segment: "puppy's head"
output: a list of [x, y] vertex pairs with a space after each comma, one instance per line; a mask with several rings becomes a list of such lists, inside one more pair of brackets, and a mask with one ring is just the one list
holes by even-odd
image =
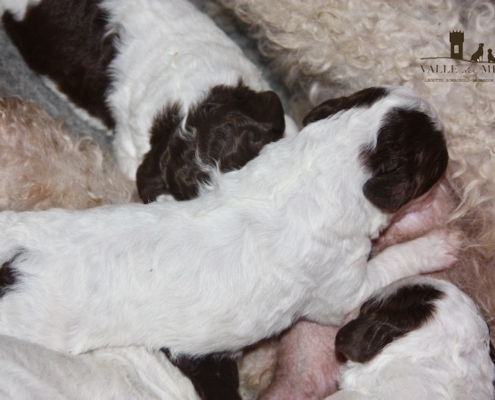
[[336, 349], [349, 360], [362, 363], [369, 361], [382, 351], [385, 346], [411, 332], [418, 329], [434, 316], [435, 310], [435, 302], [446, 294], [431, 284], [423, 283], [407, 283], [380, 297], [373, 297], [365, 302], [360, 309], [359, 316], [345, 325], [338, 331], [335, 341]]
[[140, 196], [144, 202], [154, 201], [160, 194], [170, 194], [178, 200], [187, 200], [197, 196], [200, 185], [209, 180], [212, 169], [218, 168], [222, 172], [239, 169], [256, 156], [265, 144], [275, 141], [283, 137], [285, 128], [284, 113], [280, 99], [273, 91], [254, 92], [241, 83], [234, 87], [220, 85], [212, 88], [206, 97], [199, 103], [191, 108], [186, 115], [182, 115], [178, 104], [168, 108], [154, 121], [151, 139], [151, 150], [146, 155], [137, 173], [137, 184]]
[[348, 97], [328, 100], [311, 111], [303, 120], [304, 125], [324, 119], [336, 118], [350, 109], [366, 109], [370, 111], [362, 114], [362, 118], [369, 119], [372, 126], [373, 119], [380, 118], [379, 128], [370, 142], [362, 146], [360, 157], [361, 162], [371, 175], [364, 185], [363, 190], [365, 197], [373, 204], [384, 212], [393, 213], [412, 200], [426, 193], [440, 178], [447, 168], [448, 154], [441, 123], [430, 106], [415, 93], [409, 89], [398, 87], [377, 87], [365, 89]]

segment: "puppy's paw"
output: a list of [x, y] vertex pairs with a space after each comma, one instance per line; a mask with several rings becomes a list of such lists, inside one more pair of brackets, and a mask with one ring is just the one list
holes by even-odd
[[421, 240], [423, 245], [421, 251], [429, 258], [428, 267], [424, 273], [434, 272], [452, 267], [457, 262], [459, 253], [462, 245], [462, 236], [461, 232], [444, 229], [437, 229], [416, 240]]

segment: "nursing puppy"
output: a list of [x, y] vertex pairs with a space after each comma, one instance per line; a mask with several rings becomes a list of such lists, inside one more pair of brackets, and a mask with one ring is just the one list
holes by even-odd
[[430, 106], [409, 89], [396, 87], [369, 88], [349, 97], [325, 102], [308, 115], [302, 133], [268, 145], [242, 169], [218, 176], [217, 184], [198, 198], [187, 202], [169, 202], [107, 206], [81, 211], [54, 210], [22, 213], [5, 212], [0, 215], [0, 258], [2, 265], [2, 298], [0, 302], [0, 333], [77, 353], [100, 347], [142, 344], [152, 348], [166, 346], [172, 353], [197, 354], [236, 350], [282, 331], [299, 317], [322, 323], [339, 325], [347, 314], [378, 289], [398, 279], [451, 266], [455, 261], [455, 239], [448, 232], [436, 231], [415, 240], [389, 247], [368, 262], [372, 241], [402, 207], [427, 193], [445, 171], [448, 157], [440, 122]]
[[179, 199], [187, 199], [197, 196], [200, 181], [208, 182], [217, 168], [223, 172], [239, 168], [255, 156], [265, 144], [280, 139], [285, 131], [285, 118], [280, 100], [263, 79], [257, 68], [244, 56], [239, 48], [208, 18], [186, 0], [24, 0], [20, 1], [0, 0], [0, 11], [6, 31], [30, 67], [46, 78], [48, 83], [69, 98], [87, 118], [99, 120], [108, 129], [115, 133], [114, 149], [120, 167], [130, 179], [136, 179], [141, 198], [146, 202], [152, 201], [162, 194], [170, 194]]
[[374, 295], [360, 307], [359, 316], [340, 329], [335, 340], [337, 350], [344, 354], [348, 361], [343, 368], [339, 382], [341, 390], [327, 400], [362, 399], [409, 399], [413, 400], [439, 399], [454, 400], [469, 399], [492, 400], [494, 395], [495, 366], [490, 356], [490, 339], [488, 327], [475, 304], [470, 298], [451, 283], [427, 277], [413, 277], [395, 283]]

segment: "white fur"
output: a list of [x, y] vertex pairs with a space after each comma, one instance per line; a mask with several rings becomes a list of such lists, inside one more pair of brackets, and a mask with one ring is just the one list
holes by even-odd
[[451, 283], [427, 277], [413, 277], [395, 283], [384, 289], [379, 296], [385, 298], [395, 292], [399, 287], [417, 284], [430, 284], [447, 295], [435, 302], [436, 310], [433, 317], [420, 328], [392, 342], [370, 361], [366, 363], [348, 362], [343, 368], [339, 382], [341, 390], [326, 400], [376, 399], [385, 400], [464, 400], [468, 399], [485, 400], [492, 400], [494, 396], [495, 367], [489, 355], [488, 349], [490, 337], [487, 325], [473, 301]]
[[41, 2], [43, 0], [2, 0], [0, 3], [0, 15], [3, 15], [4, 12], [7, 11], [11, 12], [15, 18], [20, 20], [24, 18], [25, 13], [27, 6], [35, 5]]
[[217, 185], [192, 201], [108, 206], [82, 211], [51, 210], [33, 213], [0, 213], [0, 261], [4, 262], [21, 253], [11, 264], [19, 274], [18, 283], [0, 299], [0, 332], [43, 344], [51, 348], [79, 352], [101, 347], [140, 344], [153, 348], [165, 346], [176, 352], [200, 354], [219, 351], [234, 351], [283, 330], [299, 317], [325, 323], [339, 324], [348, 313], [376, 290], [400, 278], [445, 267], [454, 262], [452, 238], [443, 232], [435, 232], [413, 241], [390, 247], [367, 263], [372, 241], [392, 218], [373, 206], [363, 195], [362, 187], [371, 174], [361, 165], [360, 156], [363, 146], [374, 146], [382, 117], [393, 107], [426, 108], [426, 104], [410, 90], [390, 87], [390, 94], [369, 108], [354, 108], [308, 125], [301, 133], [268, 145], [242, 169], [218, 176]]
[[149, 352], [143, 347], [109, 348], [78, 355], [72, 355], [48, 349], [36, 344], [22, 341], [11, 337], [0, 335], [0, 382], [0, 398], [20, 400], [56, 400], [77, 399], [106, 400], [110, 399], [129, 400], [149, 400], [153, 399], [180, 400], [195, 400], [199, 399], [191, 382], [159, 351]]

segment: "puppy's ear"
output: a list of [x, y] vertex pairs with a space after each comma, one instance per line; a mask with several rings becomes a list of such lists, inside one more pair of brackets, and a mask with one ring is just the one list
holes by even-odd
[[366, 198], [374, 205], [383, 211], [392, 213], [396, 211], [403, 205], [408, 203], [412, 198], [414, 194], [414, 178], [406, 167], [402, 166], [393, 171], [384, 173], [371, 178], [366, 182], [363, 188], [363, 192]]
[[206, 136], [200, 137], [200, 148], [204, 150], [207, 146], [210, 150], [203, 152], [209, 157], [215, 154], [212, 148], [217, 147], [218, 154], [216, 156], [220, 170], [224, 172], [242, 168], [246, 163], [255, 158], [266, 144], [276, 141], [283, 137], [285, 129], [285, 122], [284, 113], [280, 99], [274, 92], [268, 91], [257, 93], [252, 91], [246, 96], [246, 100], [238, 104], [232, 104], [233, 113], [227, 113], [217, 126], [215, 131], [208, 138], [209, 142], [206, 147], [203, 140]]
[[388, 296], [379, 300], [372, 298], [363, 304], [358, 317], [342, 327], [336, 335], [335, 345], [337, 350], [350, 360], [363, 363], [371, 360], [383, 350], [385, 346], [412, 331], [421, 328], [435, 313], [435, 301], [443, 297], [444, 293], [433, 286], [428, 284], [403, 285]]
[[393, 108], [385, 116], [378, 132], [376, 146], [372, 149], [364, 149], [361, 153], [361, 160], [373, 175], [363, 186], [364, 195], [371, 203], [386, 212], [394, 212], [412, 200], [426, 193], [442, 176], [446, 170], [448, 162], [448, 154], [443, 132], [430, 116], [420, 111], [401, 108]]
[[336, 350], [343, 354], [349, 360], [361, 363], [369, 361], [382, 351], [385, 346], [404, 334], [404, 330], [397, 326], [389, 324], [388, 321], [379, 319], [374, 316], [368, 316], [366, 317], [360, 317], [351, 321], [338, 331], [335, 341]]
[[302, 122], [304, 127], [309, 124], [329, 117], [337, 112], [340, 99], [332, 99], [324, 102], [312, 109], [304, 118]]
[[309, 112], [303, 120], [303, 125], [305, 126], [311, 123], [328, 117], [335, 114], [340, 111], [346, 110], [357, 107], [371, 107], [376, 102], [388, 94], [387, 88], [381, 87], [370, 87], [357, 92], [349, 96], [328, 100], [322, 103]]
[[179, 104], [174, 104], [155, 117], [151, 130], [150, 143], [151, 147], [149, 151], [145, 156], [137, 171], [136, 180], [139, 196], [144, 203], [154, 202], [159, 195], [169, 193], [168, 187], [165, 180], [165, 174], [168, 164], [170, 156], [169, 151], [169, 145], [170, 137], [176, 133], [182, 118]]
[[258, 93], [254, 93], [252, 97], [248, 100], [243, 108], [244, 112], [255, 121], [264, 124], [270, 124], [269, 130], [277, 136], [282, 137], [285, 130], [285, 122], [283, 106], [278, 95], [272, 91], [265, 91]]
[[197, 157], [201, 160], [202, 164], [217, 167], [223, 172], [231, 171], [242, 167], [252, 159], [256, 157], [264, 145], [282, 138], [285, 130], [285, 119], [281, 101], [274, 92], [268, 91], [258, 93], [245, 86], [241, 83], [237, 86], [227, 86], [221, 85], [213, 87], [208, 95], [189, 112], [186, 122], [187, 129], [196, 133]]

